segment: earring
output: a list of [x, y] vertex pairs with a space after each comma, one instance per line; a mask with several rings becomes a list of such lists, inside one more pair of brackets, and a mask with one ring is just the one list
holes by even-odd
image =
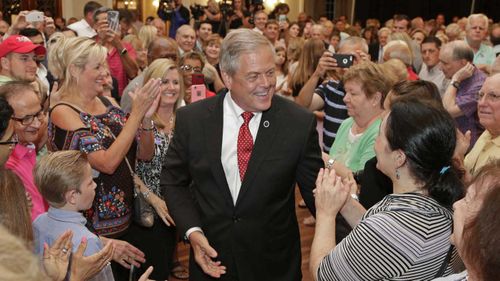
[[399, 180], [400, 179], [400, 175], [398, 167], [395, 171], [396, 171], [396, 179]]

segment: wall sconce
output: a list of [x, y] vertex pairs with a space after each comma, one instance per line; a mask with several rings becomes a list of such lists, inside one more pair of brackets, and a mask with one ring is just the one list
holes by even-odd
[[263, 0], [265, 8], [267, 8], [267, 9], [272, 11], [278, 3], [285, 3], [285, 0]]

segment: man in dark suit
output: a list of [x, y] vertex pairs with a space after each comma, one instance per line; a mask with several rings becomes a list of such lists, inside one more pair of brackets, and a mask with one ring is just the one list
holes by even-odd
[[237, 29], [228, 34], [222, 44], [220, 65], [223, 79], [230, 92], [180, 108], [176, 116], [175, 134], [169, 148], [162, 174], [161, 183], [169, 209], [182, 236], [184, 233], [191, 243], [190, 280], [211, 280], [215, 277], [224, 280], [261, 280], [286, 281], [301, 280], [301, 252], [299, 230], [295, 212], [294, 189], [296, 182], [310, 210], [314, 213], [314, 200], [312, 191], [319, 168], [323, 167], [318, 140], [315, 117], [308, 111], [278, 96], [274, 96], [276, 80], [273, 47], [265, 37], [249, 29]]

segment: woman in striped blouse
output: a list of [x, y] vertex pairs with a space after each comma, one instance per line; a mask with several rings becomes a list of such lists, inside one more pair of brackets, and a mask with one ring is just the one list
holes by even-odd
[[[454, 252], [449, 240], [452, 228], [452, 204], [463, 195], [463, 186], [455, 169], [452, 165], [452, 157], [456, 141], [454, 121], [447, 112], [426, 102], [410, 98], [406, 99], [402, 98], [392, 105], [391, 111], [383, 120], [375, 145], [377, 167], [392, 180], [394, 192], [365, 212], [349, 195], [353, 182], [341, 182], [333, 170], [321, 171], [318, 176], [316, 193], [316, 212], [317, 226], [312, 246], [310, 266], [315, 280], [428, 280], [451, 273], [450, 257]], [[342, 242], [336, 245], [335, 238], [335, 217], [340, 211], [354, 229]]]

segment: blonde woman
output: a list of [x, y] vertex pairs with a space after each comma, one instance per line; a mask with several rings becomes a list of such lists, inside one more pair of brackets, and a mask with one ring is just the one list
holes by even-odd
[[[101, 237], [110, 236], [123, 240], [112, 240], [115, 245], [114, 261], [128, 269], [131, 265], [140, 266], [140, 262], [144, 262], [144, 254], [139, 250], [125, 241], [131, 241], [135, 237], [134, 232], [138, 227], [131, 222], [134, 180], [127, 163], [135, 163], [136, 158], [145, 160], [151, 159], [154, 153], [154, 141], [151, 117], [155, 111], [159, 101], [160, 85], [159, 79], [152, 79], [143, 87], [134, 93], [131, 113], [128, 117], [114, 101], [100, 95], [103, 91], [103, 83], [106, 73], [106, 63], [107, 49], [92, 40], [80, 37], [58, 40], [53, 50], [59, 58], [52, 68], [58, 72], [54, 74], [63, 81], [60, 86], [58, 103], [53, 105], [49, 114], [49, 145], [52, 150], [79, 150], [86, 154], [94, 172], [94, 180], [97, 184], [96, 195], [92, 208], [85, 212], [87, 218]], [[128, 277], [128, 271], [112, 263], [116, 279], [122, 276]]]
[[292, 91], [292, 96], [296, 97], [299, 93], [304, 84], [306, 83], [314, 72], [316, 68], [321, 57], [325, 50], [325, 45], [323, 41], [319, 39], [308, 39], [305, 43], [296, 68], [293, 69], [290, 73], [289, 87]]
[[136, 58], [135, 60], [139, 68], [139, 71], [143, 71], [147, 66], [147, 49], [145, 46], [144, 42], [136, 35], [132, 34], [128, 34], [121, 40], [124, 42], [128, 43], [132, 46], [136, 53]]
[[169, 216], [168, 211], [160, 185], [160, 176], [169, 144], [174, 132], [175, 116], [176, 109], [180, 106], [183, 100], [184, 86], [182, 79], [182, 75], [179, 71], [175, 62], [169, 59], [156, 59], [148, 68], [145, 72], [144, 84], [153, 79], [161, 79], [161, 87], [160, 85], [161, 96], [159, 105], [153, 117], [154, 123], [153, 130], [155, 142], [155, 152], [153, 158], [149, 161], [138, 161], [137, 166], [137, 173], [146, 185], [141, 187], [142, 194], [149, 194], [147, 199], [154, 208], [156, 212], [154, 225], [150, 228], [141, 228], [138, 234], [141, 239], [138, 239], [137, 244], [146, 254], [147, 260], [140, 270], [144, 270], [151, 265], [155, 268], [150, 279], [157, 280], [167, 280], [168, 277], [173, 267], [172, 260], [173, 255], [176, 244], [176, 231], [173, 225], [165, 218]]
[[145, 25], [140, 28], [140, 29], [137, 36], [139, 37], [140, 41], [142, 41], [144, 45], [144, 48], [147, 50], [157, 35], [158, 32], [156, 27], [155, 27], [151, 25]]

